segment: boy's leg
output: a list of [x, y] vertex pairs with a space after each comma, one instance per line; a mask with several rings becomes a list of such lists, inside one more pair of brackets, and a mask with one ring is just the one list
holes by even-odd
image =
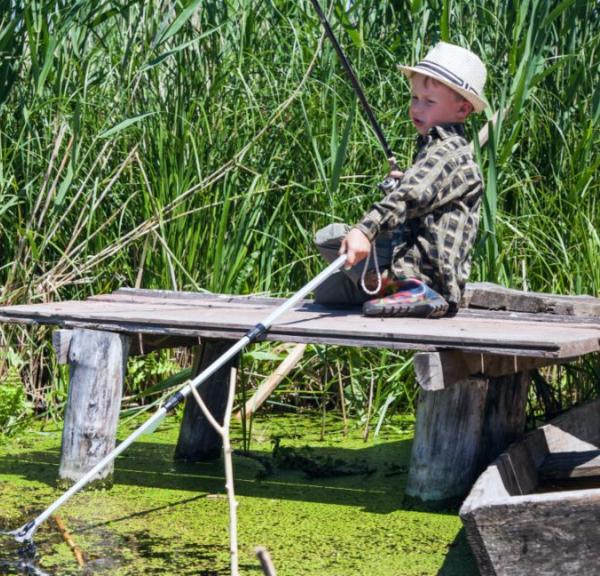
[[[372, 297], [361, 288], [360, 282], [365, 262], [362, 261], [351, 269], [335, 272], [315, 290], [315, 302], [329, 306], [360, 305]], [[339, 249], [342, 241], [350, 229], [347, 224], [335, 223], [321, 229], [316, 233], [315, 240], [320, 253], [326, 261], [332, 262], [339, 256]], [[389, 267], [391, 256], [390, 236], [384, 233], [379, 235], [376, 241], [377, 259], [378, 266], [381, 271]], [[371, 257], [368, 268], [369, 271], [375, 269], [375, 263]]]

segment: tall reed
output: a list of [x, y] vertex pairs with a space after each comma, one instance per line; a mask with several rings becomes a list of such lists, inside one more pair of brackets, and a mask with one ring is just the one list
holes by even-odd
[[[308, 2], [231, 0], [115, 2], [111, 0], [0, 0], [0, 304], [77, 298], [127, 285], [184, 290], [289, 293], [322, 268], [311, 241], [315, 230], [327, 222], [356, 220], [377, 195], [375, 184], [386, 172], [385, 160], [330, 47], [325, 43], [309, 76], [305, 77], [322, 33]], [[600, 215], [597, 202], [600, 99], [598, 88], [599, 9], [594, 2], [529, 0], [517, 3], [506, 0], [455, 2], [444, 0], [374, 3], [356, 0], [346, 12], [346, 2], [335, 1], [332, 19], [401, 164], [410, 164], [414, 134], [406, 115], [408, 87], [394, 65], [417, 60], [439, 38], [472, 46], [489, 65], [487, 93], [493, 109], [509, 109], [487, 148], [478, 154], [486, 179], [484, 217], [472, 276], [532, 290], [597, 294], [600, 283]], [[21, 330], [1, 328], [3, 340], [24, 358], [23, 379], [39, 374], [27, 389], [43, 405], [60, 385], [49, 381], [47, 338], [42, 350]], [[410, 406], [412, 384], [403, 378], [387, 381], [380, 395], [389, 408]], [[359, 388], [370, 376], [370, 370], [385, 373], [390, 353], [361, 353], [363, 369], [346, 373]], [[485, 119], [474, 118], [469, 127], [474, 134]]]

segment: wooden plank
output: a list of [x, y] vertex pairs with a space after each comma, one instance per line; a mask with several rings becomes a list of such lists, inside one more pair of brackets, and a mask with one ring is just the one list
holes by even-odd
[[591, 451], [550, 453], [544, 460], [539, 470], [540, 478], [543, 480], [600, 476], [600, 450], [589, 450]]
[[[507, 288], [497, 284], [485, 282], [481, 283], [468, 283], [465, 291], [464, 306], [489, 310], [502, 310], [529, 313], [546, 313], [552, 315], [558, 315], [583, 317], [587, 316], [600, 317], [600, 298], [584, 295], [564, 295], [528, 292]], [[200, 292], [181, 292], [162, 290], [150, 290], [127, 288], [122, 288], [110, 295], [150, 297], [171, 300], [225, 299], [231, 303], [241, 303], [246, 302], [254, 304], [273, 305], [277, 304], [281, 299], [257, 295], [224, 295]], [[107, 294], [99, 297], [106, 298]]]
[[[598, 350], [600, 346], [600, 338], [597, 331], [579, 328], [555, 327], [551, 332], [538, 324], [520, 324], [517, 330], [511, 323], [450, 319], [435, 320], [390, 318], [382, 319], [367, 318], [357, 315], [312, 313], [304, 311], [292, 311], [271, 329], [271, 334], [304, 335], [335, 340], [341, 338], [355, 341], [355, 345], [365, 344], [374, 338], [380, 341], [394, 341], [407, 343], [430, 345], [448, 348], [461, 348], [473, 343], [483, 348], [487, 346], [496, 350], [506, 348], [528, 350], [532, 349], [556, 352], [558, 356], [574, 356]], [[224, 315], [222, 310], [212, 309], [202, 311], [178, 308], [151, 311], [151, 323], [171, 326], [233, 331], [242, 333], [265, 318], [263, 311], [239, 311], [232, 315]], [[99, 317], [103, 319], [143, 323], [148, 323], [147, 310], [119, 310], [115, 316], [104, 309], [100, 315], [76, 312], [73, 316], [81, 318]]]
[[463, 300], [463, 306], [490, 309], [499, 309], [523, 312], [560, 314], [572, 316], [589, 316], [600, 317], [600, 299], [590, 296], [569, 296], [521, 291], [507, 288], [496, 284], [488, 283], [468, 283]]
[[512, 322], [540, 322], [548, 325], [561, 324], [572, 326], [578, 326], [590, 328], [594, 328], [600, 330], [600, 318], [596, 317], [573, 316], [544, 313], [533, 313], [471, 308], [465, 308], [460, 310], [457, 316], [463, 318], [482, 318], [489, 321], [496, 320], [508, 320]]
[[[247, 330], [230, 330], [225, 327], [182, 328], [144, 323], [95, 320], [69, 320], [58, 318], [50, 318], [42, 322], [26, 317], [0, 316], [0, 322], [20, 323], [26, 325], [45, 324], [56, 325], [71, 329], [77, 328], [118, 332], [133, 334], [137, 337], [141, 334], [160, 343], [160, 347], [188, 346], [195, 345], [199, 338], [220, 338], [237, 340], [245, 334]], [[457, 346], [442, 347], [421, 342], [415, 344], [399, 340], [397, 341], [375, 337], [361, 341], [348, 337], [318, 336], [310, 334], [286, 334], [270, 330], [263, 339], [270, 341], [289, 343], [324, 344], [354, 347], [386, 348], [396, 350], [405, 350], [434, 351], [445, 348], [453, 349]], [[489, 346], [474, 345], [462, 345], [461, 350], [472, 353], [491, 353], [531, 356], [545, 358], [558, 358], [557, 350], [516, 349], [503, 347], [497, 350]], [[133, 343], [133, 354], [142, 353], [139, 346]]]
[[[122, 288], [110, 294], [104, 294], [91, 297], [87, 300], [100, 301], [141, 303], [161, 305], [165, 304], [182, 305], [192, 304], [200, 306], [219, 307], [264, 308], [281, 304], [286, 299], [251, 295], [236, 296], [196, 292], [182, 292], [155, 290], [142, 290], [126, 288]], [[510, 310], [483, 308], [462, 308], [459, 313], [459, 317], [473, 317], [490, 319], [509, 319], [514, 322], [523, 321], [576, 324], [595, 326], [600, 330], [600, 319], [596, 317], [576, 316], [563, 314], [538, 312], [523, 312], [515, 313]], [[305, 300], [302, 305], [311, 305], [313, 301]], [[349, 310], [350, 314], [357, 310]]]
[[111, 294], [94, 296], [89, 298], [84, 302], [109, 302], [119, 304], [131, 304], [135, 305], [159, 307], [164, 306], [182, 306], [188, 308], [191, 306], [198, 307], [226, 309], [256, 309], [263, 310], [268, 309], [273, 306], [273, 303], [265, 302], [260, 299], [249, 299], [237, 300], [225, 297], [221, 298], [200, 295], [194, 298], [189, 297], [184, 299], [150, 296], [152, 295], [135, 295], [127, 293], [115, 293]]
[[[386, 348], [400, 350], [413, 350], [430, 351], [459, 348], [468, 352], [479, 353], [490, 353], [553, 358], [569, 357], [597, 351], [597, 341], [567, 342], [562, 345], [543, 343], [514, 343], [509, 344], [496, 341], [483, 342], [459, 340], [448, 338], [416, 338], [412, 335], [395, 335], [391, 338], [389, 333], [383, 334], [364, 334], [359, 337], [331, 332], [324, 334], [291, 330], [286, 331], [275, 326], [265, 336], [265, 340], [287, 342], [324, 344], [365, 347]], [[188, 337], [213, 337], [237, 340], [247, 332], [244, 327], [233, 328], [221, 325], [190, 326], [186, 327], [132, 321], [112, 320], [46, 318], [43, 322], [20, 319], [23, 323], [38, 323], [55, 324], [70, 328], [75, 327], [131, 333], [139, 333]]]
[[[200, 292], [161, 290], [140, 289], [124, 287], [117, 290], [109, 295], [98, 295], [101, 296], [110, 296], [117, 295], [120, 297], [132, 297], [155, 298], [169, 301], [202, 300], [215, 300], [239, 303], [248, 303], [260, 305], [276, 305], [284, 300], [283, 298], [271, 297], [258, 294], [238, 295], [217, 294], [209, 292]], [[93, 298], [99, 297], [95, 295]]]
[[[430, 350], [432, 347], [445, 349], [488, 350], [496, 353], [564, 357], [577, 356], [600, 349], [600, 338], [597, 329], [578, 326], [552, 326], [551, 330], [538, 322], [520, 322], [517, 327], [510, 319], [489, 321], [479, 318], [445, 318], [437, 320], [406, 318], [366, 318], [355, 312], [330, 310], [314, 305], [305, 305], [288, 313], [285, 318], [271, 329], [268, 339], [303, 342], [321, 341], [332, 344]], [[0, 308], [0, 316], [29, 318], [33, 322], [64, 325], [68, 323], [107, 325], [126, 332], [134, 331], [188, 335], [216, 335], [236, 339], [265, 317], [265, 310], [247, 309], [198, 308], [193, 306], [169, 305], [162, 306], [107, 302], [73, 302], [18, 306]]]
[[416, 379], [422, 389], [430, 391], [447, 388], [459, 381], [472, 376], [483, 375], [490, 377], [497, 377], [514, 374], [553, 364], [566, 362], [575, 360], [575, 358], [562, 358], [528, 357], [512, 355], [473, 354], [460, 350], [446, 350], [435, 353], [417, 353], [414, 358], [414, 364]]
[[514, 498], [514, 502], [506, 499], [488, 506], [484, 505], [474, 511], [461, 511], [461, 518], [466, 529], [468, 540], [476, 558], [481, 576], [516, 575], [530, 576], [571, 575], [590, 576], [598, 574], [598, 551], [600, 547], [600, 490], [591, 489], [567, 492], [561, 497], [559, 492], [545, 498], [541, 495]]

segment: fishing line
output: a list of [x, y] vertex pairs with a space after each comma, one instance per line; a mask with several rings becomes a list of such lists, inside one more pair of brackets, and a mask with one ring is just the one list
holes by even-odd
[[[333, 32], [328, 20], [319, 3], [318, 0], [310, 0], [321, 22], [323, 27], [335, 50], [342, 65], [359, 100], [377, 138], [384, 152], [392, 170], [397, 170], [398, 168], [394, 154], [389, 145], [371, 107], [368, 102], [360, 83], [349, 60], [342, 49], [336, 37]], [[351, 6], [350, 2], [347, 6]]]

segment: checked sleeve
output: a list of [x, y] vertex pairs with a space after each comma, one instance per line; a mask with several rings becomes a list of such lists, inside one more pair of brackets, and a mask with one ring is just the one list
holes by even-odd
[[403, 177], [383, 199], [373, 204], [371, 208], [354, 227], [361, 231], [372, 241], [383, 228], [394, 229], [404, 224], [406, 220], [416, 218], [435, 210], [463, 193], [460, 170], [454, 154], [455, 150], [450, 149], [446, 146], [438, 146], [416, 161], [411, 168], [406, 171]]

